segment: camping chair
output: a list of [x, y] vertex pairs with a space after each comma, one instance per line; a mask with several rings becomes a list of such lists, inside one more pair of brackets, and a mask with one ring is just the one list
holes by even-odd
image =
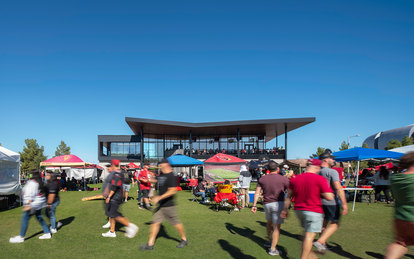
[[189, 182], [188, 186], [191, 187], [192, 196], [192, 200], [190, 201], [199, 203], [198, 198], [197, 200], [197, 195], [195, 193], [196, 188], [198, 184], [198, 180], [196, 179], [190, 179]]

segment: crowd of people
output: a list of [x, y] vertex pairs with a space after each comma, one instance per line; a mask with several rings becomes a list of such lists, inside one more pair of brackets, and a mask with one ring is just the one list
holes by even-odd
[[[277, 248], [282, 224], [287, 218], [292, 207], [304, 230], [301, 258], [308, 258], [313, 253], [312, 246], [320, 253], [326, 252], [328, 239], [339, 229], [341, 216], [348, 215], [347, 203], [338, 171], [333, 169], [335, 158], [330, 152], [325, 152], [316, 159], [309, 159], [305, 172], [297, 175], [290, 172], [289, 168], [270, 161], [263, 176], [259, 178], [250, 210], [257, 214], [257, 206], [260, 199], [263, 205], [266, 221], [266, 231], [269, 241], [266, 245], [269, 255], [279, 255]], [[137, 234], [139, 228], [119, 212], [120, 206], [127, 201], [131, 185], [138, 184], [138, 208], [153, 210], [151, 205], [158, 205], [155, 211], [150, 229], [148, 242], [140, 246], [140, 250], [153, 250], [156, 238], [162, 223], [166, 220], [175, 227], [181, 238], [176, 248], [182, 248], [188, 246], [188, 240], [178, 215], [174, 199], [179, 182], [166, 158], [159, 163], [160, 173], [157, 175], [149, 170], [149, 164], [144, 164], [142, 170], [128, 170], [127, 166], [121, 169], [120, 161], [114, 159], [108, 168], [109, 174], [103, 183], [102, 194], [105, 198], [104, 210], [109, 222], [102, 227], [109, 228], [108, 232], [102, 233], [102, 237], [116, 237], [115, 226], [116, 221], [126, 227], [125, 237], [132, 238]], [[407, 246], [414, 245], [414, 151], [401, 157], [398, 170], [392, 174], [384, 167], [380, 167], [379, 172], [370, 171], [364, 178], [376, 182], [376, 194], [383, 191], [388, 203], [391, 199], [388, 191], [391, 190], [395, 203], [395, 217], [394, 221], [395, 241], [388, 246], [385, 258], [401, 258], [407, 251]], [[9, 243], [23, 243], [30, 218], [34, 215], [43, 229], [43, 234], [38, 239], [50, 239], [56, 233], [62, 224], [56, 220], [56, 210], [60, 203], [58, 177], [52, 172], [47, 172], [45, 183], [39, 171], [35, 170], [30, 173], [30, 179], [23, 188], [23, 208], [20, 235], [10, 238]], [[217, 204], [224, 198], [238, 209], [249, 207], [249, 192], [252, 176], [244, 164], [240, 169], [240, 175], [237, 183], [238, 195], [234, 193], [232, 184], [228, 181], [216, 186], [210, 182], [200, 178], [194, 190], [194, 194], [200, 196], [203, 203], [207, 203], [209, 195]], [[50, 221], [50, 226], [47, 225], [41, 213], [46, 208], [46, 215]], [[158, 190], [158, 195], [154, 195], [154, 188]], [[379, 195], [375, 198], [379, 202]]]

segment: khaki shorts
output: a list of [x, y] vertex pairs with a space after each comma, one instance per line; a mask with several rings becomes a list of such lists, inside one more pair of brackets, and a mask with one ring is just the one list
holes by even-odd
[[153, 223], [161, 223], [166, 220], [170, 222], [170, 224], [174, 226], [181, 223], [178, 217], [178, 214], [175, 206], [171, 206], [167, 207], [159, 207], [158, 209], [153, 216]]

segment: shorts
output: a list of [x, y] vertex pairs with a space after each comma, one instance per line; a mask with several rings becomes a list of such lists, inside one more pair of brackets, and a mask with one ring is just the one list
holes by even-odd
[[143, 198], [149, 198], [149, 191], [151, 190], [145, 189], [141, 189], [142, 197]]
[[127, 192], [129, 192], [131, 187], [131, 185], [129, 184], [123, 184], [123, 190]]
[[395, 237], [395, 241], [396, 243], [405, 247], [408, 246], [413, 246], [414, 244], [414, 222], [406, 221], [398, 219], [394, 219]]
[[178, 217], [177, 211], [175, 206], [169, 206], [167, 207], [159, 207], [153, 216], [153, 223], [161, 223], [166, 220], [169, 221], [172, 226], [174, 226], [181, 223]]
[[280, 202], [273, 202], [265, 204], [264, 203], [264, 208], [266, 216], [266, 220], [268, 221], [272, 221], [273, 224], [282, 224], [284, 223], [284, 219], [280, 217], [280, 215], [283, 210], [284, 206], [284, 202], [278, 201]]
[[310, 212], [312, 211], [295, 210], [295, 212], [297, 216], [301, 223], [302, 227], [304, 227], [306, 233], [307, 232], [316, 233], [320, 233], [322, 229], [323, 222], [324, 216], [322, 213]]
[[105, 203], [105, 212], [106, 216], [111, 217], [109, 218], [123, 217], [123, 215], [118, 211], [120, 204], [113, 202], [108, 202], [110, 203]]
[[325, 220], [330, 221], [336, 223], [338, 223], [340, 218], [341, 213], [340, 212], [340, 206], [338, 205], [323, 205], [323, 210], [325, 215], [324, 218]]

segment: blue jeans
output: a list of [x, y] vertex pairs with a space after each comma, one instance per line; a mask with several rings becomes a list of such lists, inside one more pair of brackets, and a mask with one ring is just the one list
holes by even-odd
[[140, 185], [138, 182], [138, 204], [142, 203], [141, 202], [141, 197], [142, 197]]
[[206, 194], [205, 192], [197, 192], [196, 195], [200, 195], [202, 198], [202, 202], [205, 202]]
[[[22, 223], [21, 227], [20, 236], [24, 237], [26, 233], [28, 227], [28, 223], [32, 215], [30, 215], [30, 211], [24, 211], [22, 217]], [[45, 234], [50, 233], [49, 229], [44, 220], [41, 214], [41, 210], [37, 210], [34, 215], [36, 216], [36, 218], [42, 227]]]
[[56, 212], [56, 208], [60, 203], [59, 199], [58, 201], [54, 202], [49, 210], [49, 208], [46, 209], [46, 216], [50, 219], [51, 227], [52, 229], [56, 229], [56, 218], [55, 214]]

